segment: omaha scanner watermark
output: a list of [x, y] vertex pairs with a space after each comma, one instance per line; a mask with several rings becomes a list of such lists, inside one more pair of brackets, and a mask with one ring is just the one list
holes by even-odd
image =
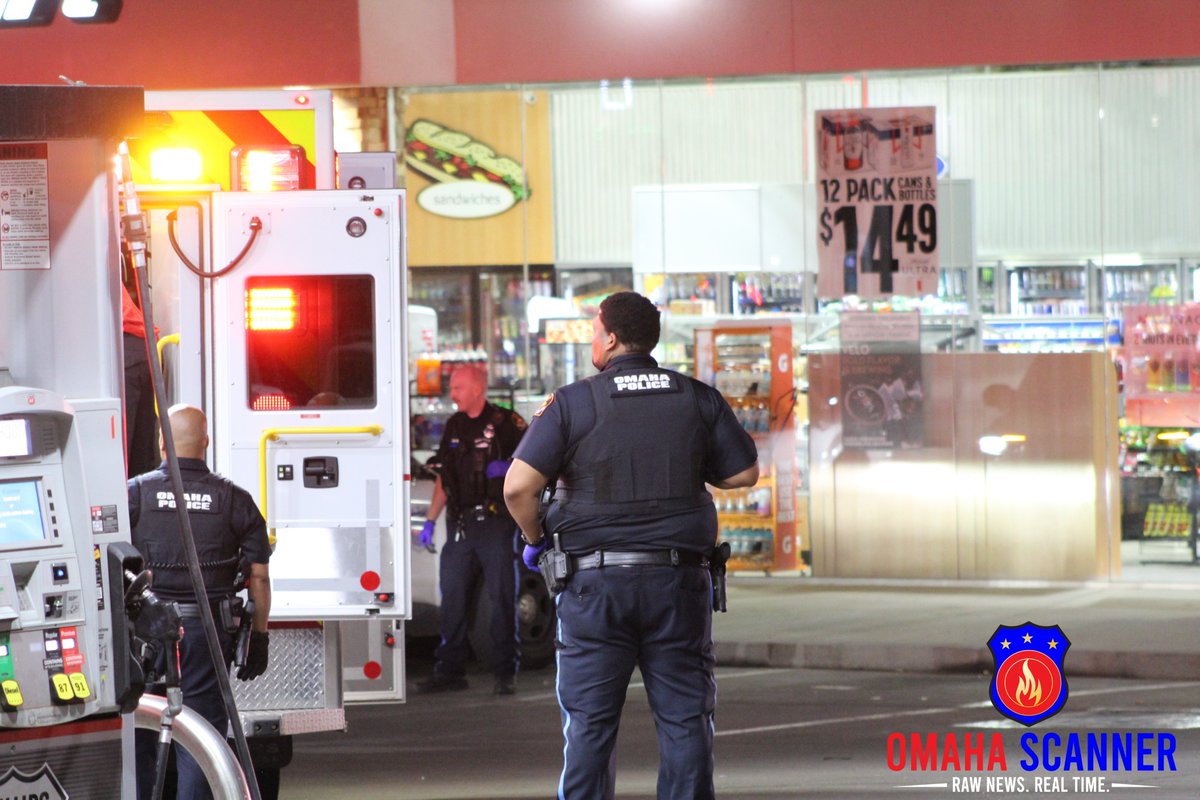
[[[893, 732], [886, 739], [886, 764], [892, 772], [916, 778], [942, 778], [935, 782], [897, 784], [896, 789], [941, 789], [951, 793], [1105, 793], [1123, 789], [1154, 788], [1153, 776], [1179, 771], [1175, 734], [1159, 731], [1044, 731], [1027, 730], [1018, 736], [1010, 758], [1011, 733], [1008, 742], [1002, 732], [970, 733], [927, 731]], [[1028, 729], [1051, 718], [1064, 708], [1070, 695], [1064, 664], [1071, 642], [1059, 625], [1043, 626], [1028, 622], [1014, 626], [999, 626], [987, 642], [995, 663], [988, 695], [996, 712]], [[1123, 783], [1112, 780], [1110, 773], [1136, 773], [1140, 783]]]

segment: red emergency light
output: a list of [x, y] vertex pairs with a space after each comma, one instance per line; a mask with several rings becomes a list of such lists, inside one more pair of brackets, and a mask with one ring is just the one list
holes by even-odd
[[236, 147], [231, 152], [232, 190], [261, 192], [302, 189], [302, 175], [305, 158], [304, 148], [298, 145], [271, 147]]
[[290, 287], [250, 287], [245, 292], [246, 331], [291, 331], [297, 327], [298, 305], [296, 294]]
[[255, 397], [252, 404], [252, 410], [257, 411], [285, 411], [291, 409], [291, 402], [285, 395], [279, 394], [262, 394]]

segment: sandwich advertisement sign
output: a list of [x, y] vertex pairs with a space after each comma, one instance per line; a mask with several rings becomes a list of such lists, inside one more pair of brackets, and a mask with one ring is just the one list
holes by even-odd
[[474, 219], [501, 214], [511, 209], [517, 201], [528, 197], [530, 193], [522, 166], [514, 159], [499, 155], [489, 146], [460, 131], [451, 130], [430, 120], [420, 119], [412, 123], [406, 137], [404, 156], [406, 167], [434, 181], [431, 185], [419, 192], [417, 200], [421, 207], [431, 213], [458, 219]]
[[410, 266], [491, 266], [553, 262], [553, 194], [550, 177], [549, 101], [544, 91], [416, 92], [405, 97], [403, 107], [404, 148], [404, 185], [407, 190], [408, 254]]
[[816, 111], [819, 294], [824, 297], [851, 295], [870, 298], [936, 293], [938, 280], [937, 167], [933, 106]]

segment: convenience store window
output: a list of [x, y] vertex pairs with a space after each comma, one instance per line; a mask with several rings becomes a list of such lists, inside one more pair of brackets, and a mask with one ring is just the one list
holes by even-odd
[[[1007, 507], [1026, 507], [1023, 517], [1043, 542], [1062, 547], [1063, 519], [1079, 509], [1044, 502], [1048, 487], [1068, 473], [1072, 482], [1117, 460], [1121, 395], [1077, 427], [1082, 412], [1043, 380], [1107, 381], [1095, 354], [1109, 353], [1126, 336], [1122, 316], [1129, 304], [1179, 304], [1197, 299], [1200, 234], [1197, 218], [1200, 151], [1191, 145], [1200, 131], [1200, 65], [1181, 63], [972, 68], [700, 80], [638, 80], [502, 87], [529, 109], [535, 106], [548, 112], [548, 139], [528, 128], [516, 150], [548, 154], [551, 171], [533, 183], [535, 195], [548, 185], [553, 198], [553, 257], [518, 265], [525, 297], [532, 297], [539, 267], [552, 272], [554, 297], [565, 300], [568, 270], [627, 269], [632, 287], [652, 297], [663, 311], [663, 337], [656, 354], [665, 365], [696, 374], [696, 332], [721, 326], [791, 324], [791, 379], [797, 393], [794, 446], [790, 455], [776, 449], [773, 459], [791, 458], [797, 475], [797, 514], [807, 514], [808, 537], [793, 542], [809, 553], [815, 574], [955, 578], [987, 576], [1067, 578], [1064, 556], [1050, 548], [1044, 572], [1026, 572], [1000, 535]], [[817, 290], [817, 111], [933, 107], [938, 165], [938, 279], [926, 294], [912, 297], [852, 298], [822, 296]], [[841, 354], [839, 317], [846, 310], [920, 313], [926, 446], [911, 450], [846, 448], [838, 417], [816, 412], [812, 387], [826, 383]], [[1158, 568], [1139, 555], [1146, 528], [1129, 522], [1129, 509], [1090, 506], [1095, 533], [1125, 560], [1104, 558], [1094, 577], [1116, 579]], [[904, 542], [903, 554], [924, 553], [923, 560], [888, 557], [886, 548], [860, 564], [822, 562], [822, 557], [854, 541]], [[1067, 470], [1049, 469], [1064, 438], [1095, 436], [1097, 457], [1075, 450]], [[1181, 470], [1172, 480], [1138, 479], [1176, 497], [1139, 498], [1143, 506], [1178, 502]], [[868, 509], [903, 507], [912, 511], [910, 531], [888, 526], [906, 514], [855, 512], [864, 497]], [[521, 389], [533, 396], [554, 388], [532, 363]], [[1157, 457], [1139, 462], [1144, 473], [1174, 461]], [[861, 486], [827, 479], [838, 474], [863, 481]], [[962, 499], [951, 505], [937, 495], [948, 491]], [[1042, 426], [1057, 413], [1070, 423]]]

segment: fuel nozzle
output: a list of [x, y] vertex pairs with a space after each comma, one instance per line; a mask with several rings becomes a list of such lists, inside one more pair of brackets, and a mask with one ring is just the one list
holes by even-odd
[[134, 637], [142, 643], [142, 663], [144, 672], [149, 676], [155, 671], [159, 653], [165, 653], [165, 678], [168, 688], [179, 685], [178, 643], [182, 637], [182, 616], [177, 602], [160, 599], [152, 590], [153, 573], [148, 569], [136, 574], [126, 569], [125, 576], [128, 585], [124, 597], [127, 615], [134, 623]]

